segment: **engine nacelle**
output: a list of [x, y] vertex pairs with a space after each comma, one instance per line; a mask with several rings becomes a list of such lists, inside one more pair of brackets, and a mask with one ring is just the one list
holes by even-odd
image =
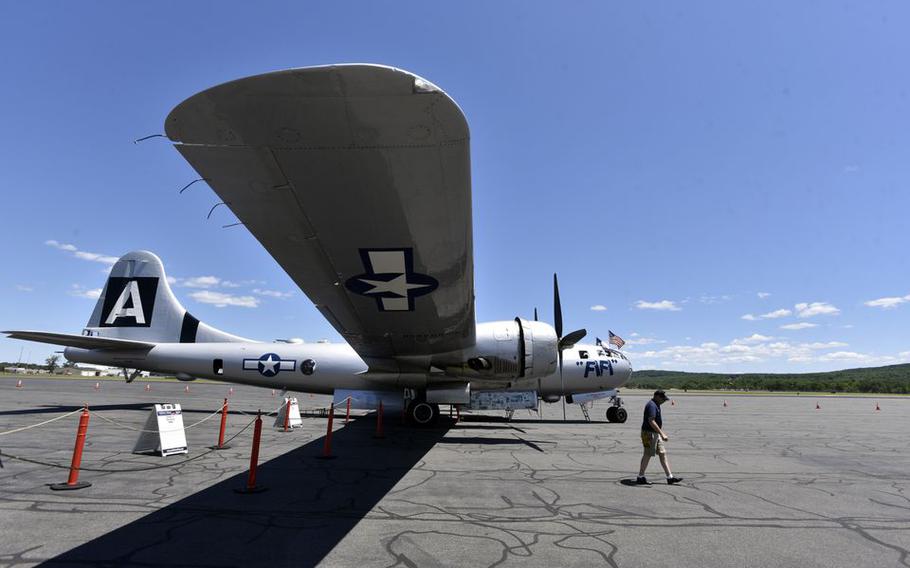
[[455, 377], [501, 382], [521, 381], [542, 378], [553, 374], [556, 370], [557, 360], [557, 337], [554, 329], [549, 324], [515, 318], [514, 320], [483, 323], [477, 325], [475, 345], [471, 348], [432, 357], [432, 365], [443, 370], [448, 375]]

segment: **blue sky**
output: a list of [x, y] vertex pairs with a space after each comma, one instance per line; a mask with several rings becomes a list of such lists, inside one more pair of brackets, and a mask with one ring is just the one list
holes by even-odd
[[[431, 2], [261, 3], [194, 2], [138, 3], [7, 2], [0, 5], [0, 51], [4, 56], [0, 109], [0, 166], [4, 243], [0, 249], [0, 328], [78, 332], [87, 320], [110, 260], [132, 249], [154, 250], [177, 281], [176, 294], [197, 317], [217, 327], [256, 339], [339, 337], [244, 228], [221, 229], [235, 219], [225, 207], [204, 218], [218, 198], [202, 184], [176, 195], [196, 174], [163, 138], [132, 145], [139, 136], [160, 133], [166, 112], [186, 97], [220, 82], [275, 69], [341, 62], [376, 62], [407, 69], [437, 83], [459, 103], [471, 124], [477, 314], [479, 321], [529, 316], [535, 306], [551, 319], [551, 273], [559, 272], [567, 328], [583, 327], [604, 338], [609, 328], [626, 339], [635, 367], [719, 371], [810, 371], [910, 361], [910, 269], [906, 219], [910, 204], [910, 78], [904, 69], [910, 48], [910, 5], [904, 2], [659, 2], [637, 3]], [[44, 359], [53, 347], [0, 339], [0, 360]]]

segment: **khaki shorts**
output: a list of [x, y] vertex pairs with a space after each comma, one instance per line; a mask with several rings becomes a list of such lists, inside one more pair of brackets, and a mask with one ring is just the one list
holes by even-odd
[[658, 454], [665, 454], [666, 450], [665, 446], [661, 438], [656, 432], [646, 431], [641, 431], [641, 438], [644, 449], [652, 457]]

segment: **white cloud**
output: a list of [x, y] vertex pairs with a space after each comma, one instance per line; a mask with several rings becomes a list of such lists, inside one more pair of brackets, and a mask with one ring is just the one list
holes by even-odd
[[758, 291], [757, 296], [760, 299], [764, 299], [770, 296], [772, 294], [765, 292], [759, 292]]
[[635, 303], [635, 307], [639, 309], [645, 309], [663, 311], [679, 311], [683, 308], [678, 307], [674, 301], [667, 300], [663, 300], [655, 302], [651, 302], [640, 300]]
[[86, 289], [81, 286], [77, 284], [73, 284], [69, 293], [71, 296], [95, 300], [99, 299], [102, 292], [101, 288], [90, 289]]
[[885, 309], [892, 309], [903, 303], [910, 302], [910, 295], [899, 297], [884, 297], [864, 302], [864, 305], [871, 307], [875, 307]]
[[202, 303], [211, 304], [218, 308], [229, 306], [255, 308], [259, 306], [259, 299], [253, 296], [236, 296], [229, 294], [208, 290], [199, 290], [189, 294], [189, 296], [198, 302]]
[[606, 306], [598, 304], [599, 305], [594, 305], [590, 307], [591, 312], [592, 311], [605, 311], [607, 310]]
[[17, 290], [23, 292], [33, 292], [34, 288], [30, 286], [19, 284], [15, 286]]
[[632, 339], [626, 340], [625, 344], [628, 346], [642, 345], [661, 344], [666, 343], [666, 340], [661, 340], [654, 338], [645, 337], [641, 337], [635, 333]]
[[[639, 353], [629, 349], [629, 354], [633, 361], [639, 359], [647, 361], [649, 365], [659, 361], [661, 365], [671, 368], [718, 367], [750, 363], [758, 363], [775, 360], [796, 363], [811, 363], [839, 361], [858, 361], [884, 364], [898, 361], [898, 357], [888, 356], [877, 356], [851, 352], [842, 350], [848, 344], [838, 341], [803, 343], [792, 343], [757, 334], [744, 338], [736, 339], [725, 345], [714, 342], [706, 342], [696, 346], [690, 345], [676, 345], [657, 350], [650, 350]], [[910, 350], [903, 354], [910, 360]], [[839, 351], [830, 351], [834, 349], [842, 349]]]
[[837, 315], [841, 312], [837, 307], [825, 302], [814, 302], [810, 303], [799, 303], [795, 305], [796, 312], [797, 317], [802, 318], [812, 317], [818, 315]]
[[846, 347], [849, 345], [845, 342], [833, 341], [827, 342], [818, 342], [802, 344], [805, 348], [816, 350], [838, 348], [842, 347]]
[[730, 300], [734, 297], [728, 294], [715, 296], [713, 295], [705, 295], [699, 296], [698, 301], [706, 304], [713, 304], [725, 302]]
[[217, 286], [222, 281], [217, 277], [209, 275], [205, 276], [199, 276], [186, 278], [176, 279], [177, 280], [176, 284], [181, 287], [200, 288], [209, 288]]
[[293, 292], [284, 292], [272, 290], [262, 289], [257, 288], [252, 290], [254, 294], [280, 299], [286, 299], [291, 297], [294, 295]]
[[63, 251], [73, 253], [74, 257], [79, 259], [113, 265], [118, 259], [117, 257], [96, 253], [78, 250], [78, 248], [71, 244], [59, 242], [55, 240], [46, 240], [45, 244]]
[[760, 318], [765, 319], [775, 319], [788, 316], [793, 313], [788, 309], [779, 309], [761, 315]]
[[819, 325], [813, 323], [803, 322], [798, 323], [788, 324], [780, 326], [780, 329], [791, 330], [799, 330], [817, 327]]
[[759, 319], [775, 319], [788, 316], [792, 314], [791, 310], [785, 309], [780, 309], [757, 316], [750, 314], [752, 313], [741, 316], [741, 319], [749, 321], [755, 321]]
[[769, 341], [775, 338], [770, 336], [766, 336], [756, 333], [746, 338], [734, 339], [732, 342], [733, 345], [760, 343]]
[[821, 361], [842, 361], [865, 362], [871, 362], [873, 358], [868, 355], [860, 353], [848, 351], [836, 351], [838, 352], [827, 353], [818, 358]]

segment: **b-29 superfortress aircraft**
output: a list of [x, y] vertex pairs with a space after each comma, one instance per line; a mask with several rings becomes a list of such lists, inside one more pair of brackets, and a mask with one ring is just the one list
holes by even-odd
[[439, 403], [514, 409], [521, 396], [554, 403], [562, 397], [579, 402], [612, 395], [614, 402], [606, 414], [610, 421], [623, 422], [627, 415], [614, 391], [631, 377], [631, 363], [622, 353], [600, 344], [581, 344], [585, 329], [563, 334], [558, 288], [554, 274], [554, 325], [522, 319], [476, 323], [474, 305], [469, 136], [466, 120], [458, 105], [437, 86], [413, 74], [386, 66], [355, 64], [292, 69], [245, 78], [219, 85], [190, 97], [171, 111], [165, 123], [167, 137], [348, 343], [260, 343], [217, 330], [193, 317], [172, 294], [160, 258], [147, 251], [130, 252], [117, 260], [82, 335], [29, 331], [8, 331], [9, 337], [66, 346], [65, 357], [72, 361], [121, 367], [130, 381], [129, 369], [175, 374], [181, 381], [202, 378], [350, 398], [368, 408], [380, 399], [404, 408], [412, 424], [430, 425], [439, 417]]

